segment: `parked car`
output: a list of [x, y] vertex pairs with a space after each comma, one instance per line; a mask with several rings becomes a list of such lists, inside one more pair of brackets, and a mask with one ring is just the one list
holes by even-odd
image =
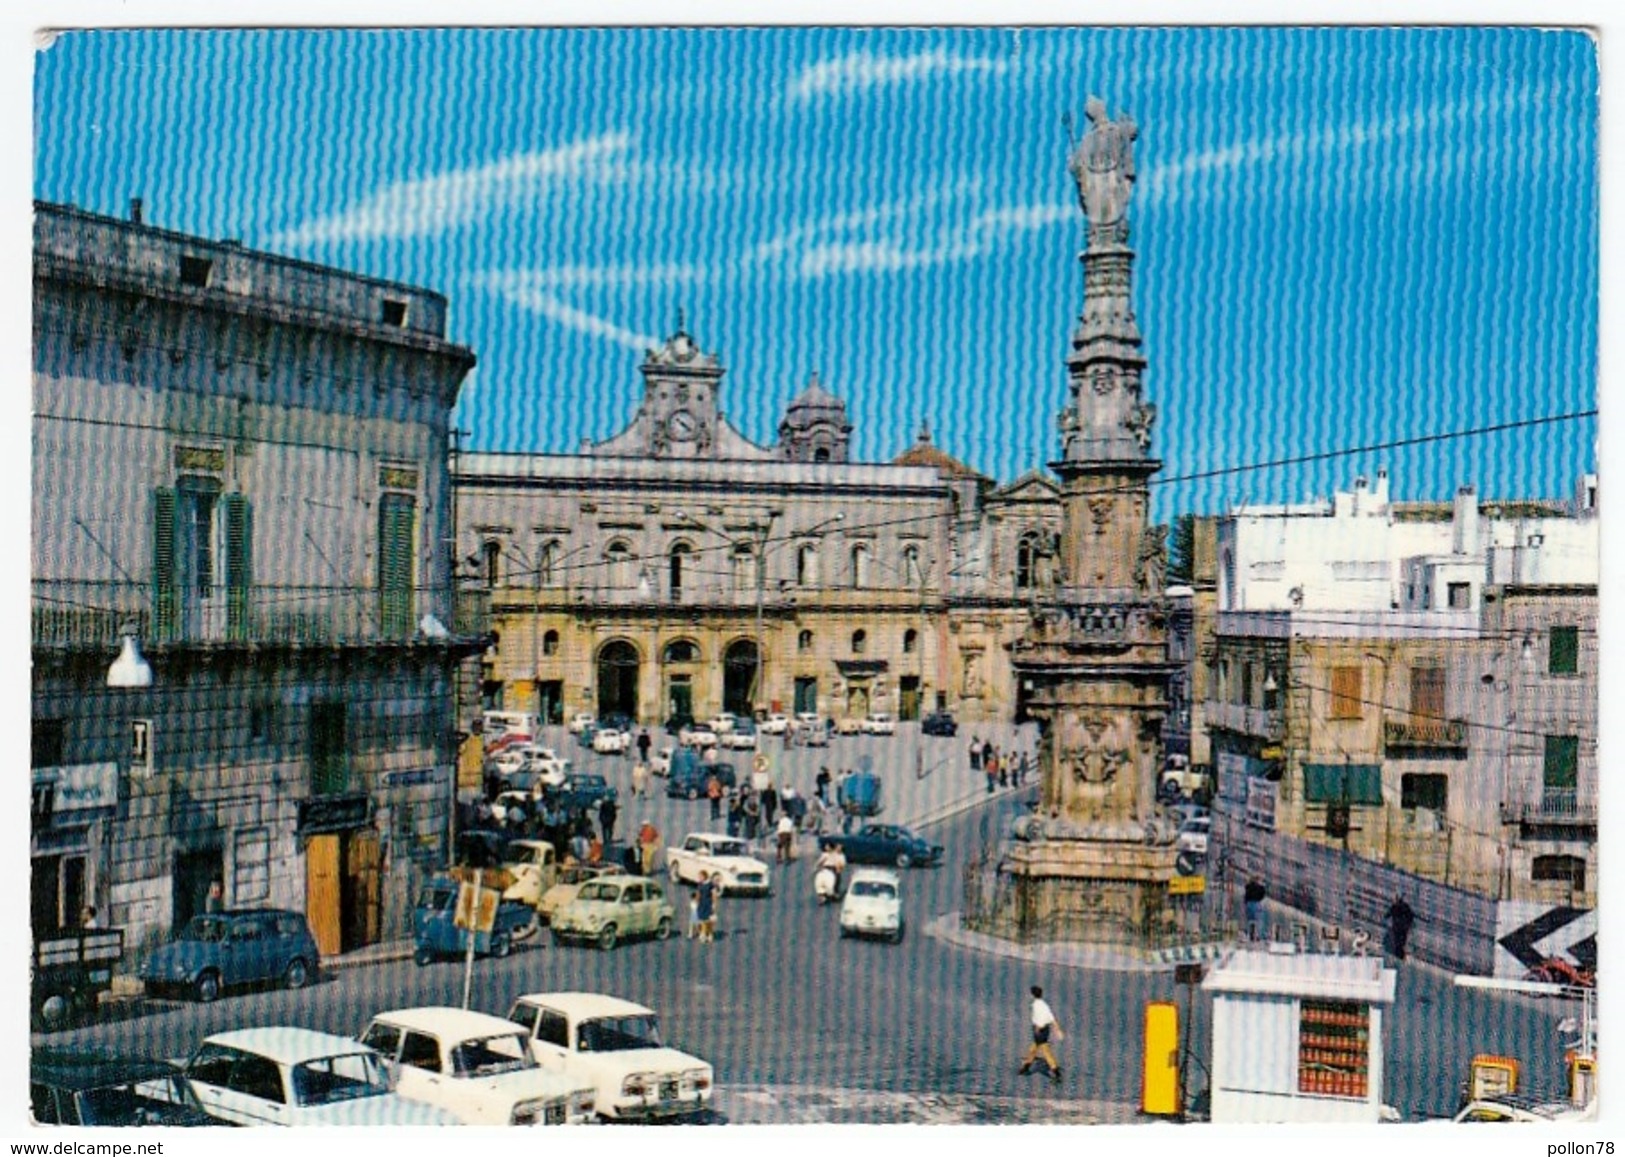
[[935, 711], [925, 716], [921, 724], [921, 734], [929, 736], [952, 737], [957, 734], [957, 723], [953, 715], [947, 711]]
[[601, 876], [619, 874], [621, 869], [612, 865], [572, 865], [561, 868], [554, 884], [543, 893], [536, 906], [538, 920], [550, 922], [553, 915], [576, 896], [582, 885]]
[[685, 728], [679, 732], [679, 743], [683, 746], [693, 748], [701, 748], [717, 746], [719, 741], [718, 735], [709, 725], [697, 724]]
[[82, 1126], [197, 1126], [214, 1124], [202, 1109], [179, 1066], [158, 1059], [118, 1057], [99, 1053], [41, 1048], [30, 1052], [30, 1111], [35, 1124]]
[[384, 1058], [400, 1096], [448, 1111], [465, 1125], [503, 1125], [580, 1124], [593, 1120], [595, 1089], [587, 1082], [542, 1069], [531, 1052], [528, 1035], [506, 1019], [455, 1007], [418, 1007], [376, 1014], [360, 1038]]
[[536, 734], [537, 720], [532, 713], [493, 710], [484, 712], [482, 716], [482, 732], [488, 752], [497, 740], [510, 736], [521, 736], [527, 739]]
[[762, 734], [779, 735], [784, 735], [788, 732], [790, 725], [790, 720], [788, 716], [782, 713], [772, 713], [760, 724], [759, 729]]
[[[415, 944], [414, 960], [421, 967], [436, 960], [466, 955], [468, 943], [466, 930], [458, 927], [455, 919], [460, 882], [447, 876], [438, 876], [431, 879], [419, 892], [413, 914], [413, 929]], [[499, 899], [492, 929], [474, 933], [475, 954], [504, 958], [511, 952], [513, 944], [529, 930], [535, 921], [534, 910], [521, 902]]]
[[635, 723], [631, 716], [625, 713], [614, 712], [606, 714], [598, 720], [598, 727], [606, 729], [610, 729], [630, 733], [635, 729]]
[[861, 868], [854, 871], [842, 902], [840, 917], [841, 936], [882, 936], [896, 943], [902, 940], [904, 933], [899, 879], [895, 872], [876, 868]]
[[203, 1003], [213, 1002], [227, 988], [277, 980], [290, 989], [302, 988], [317, 974], [320, 954], [302, 913], [265, 909], [237, 909], [193, 917], [172, 940], [150, 953], [138, 972], [148, 994], [161, 996], [184, 991]]
[[861, 735], [864, 731], [863, 720], [854, 716], [841, 718], [835, 722], [835, 734], [845, 736]]
[[491, 761], [492, 771], [502, 790], [535, 790], [538, 785], [555, 784], [562, 781], [569, 768], [569, 759], [559, 757], [554, 749], [530, 744], [525, 744], [507, 749]]
[[1472, 1100], [1460, 1108], [1452, 1121], [1459, 1123], [1531, 1123], [1552, 1125], [1595, 1121], [1597, 1117], [1595, 1100], [1583, 1108], [1569, 1101], [1554, 1098], [1543, 1100], [1511, 1094]]
[[592, 751], [601, 754], [625, 754], [631, 748], [632, 738], [629, 732], [610, 728], [599, 728], [592, 737]]
[[930, 843], [906, 828], [888, 824], [869, 824], [856, 834], [823, 836], [818, 842], [821, 849], [839, 846], [850, 863], [861, 864], [894, 865], [899, 868], [938, 863], [943, 853], [943, 846]]
[[561, 785], [544, 789], [545, 799], [568, 811], [584, 810], [597, 807], [604, 798], [617, 798], [617, 790], [608, 784], [604, 776], [590, 773], [570, 773]]
[[486, 829], [466, 829], [457, 833], [455, 861], [458, 865], [475, 868], [499, 868], [504, 861], [510, 834], [501, 831]]
[[1211, 827], [1211, 816], [1197, 816], [1186, 820], [1181, 825], [1176, 842], [1176, 847], [1178, 851], [1201, 855], [1207, 854]]
[[664, 776], [669, 774], [675, 748], [669, 744], [661, 747], [650, 756], [648, 766], [650, 773], [656, 776]]
[[657, 1014], [648, 1008], [612, 996], [580, 992], [521, 994], [508, 1012], [508, 1019], [529, 1032], [531, 1052], [544, 1067], [593, 1084], [598, 1115], [608, 1120], [633, 1121], [675, 1119], [697, 1114], [710, 1102], [714, 1086], [714, 1068], [704, 1060], [664, 1045]]
[[671, 768], [666, 784], [666, 795], [671, 798], [697, 799], [706, 794], [709, 779], [714, 774], [724, 788], [734, 787], [737, 781], [735, 769], [732, 764], [721, 761], [708, 762], [698, 757], [693, 749], [685, 749], [674, 756]]
[[757, 746], [757, 728], [753, 721], [741, 718], [732, 730], [721, 735], [721, 746], [730, 749], [754, 750]]
[[723, 893], [741, 893], [771, 896], [772, 871], [765, 862], [751, 855], [749, 845], [745, 840], [716, 833], [690, 833], [679, 846], [668, 847], [665, 852], [668, 875], [674, 884], [698, 883], [702, 875], [721, 873]]
[[792, 734], [795, 742], [805, 746], [827, 746], [829, 741], [829, 724], [815, 713], [805, 712], [797, 714], [792, 725]]
[[555, 912], [550, 923], [554, 942], [563, 944], [576, 940], [591, 941], [604, 950], [612, 950], [623, 938], [650, 935], [663, 941], [671, 935], [676, 913], [656, 881], [628, 875], [607, 875], [582, 885], [574, 898]]
[[595, 716], [591, 713], [584, 712], [573, 715], [567, 725], [567, 731], [573, 735], [578, 735], [589, 728], [593, 727], [595, 723]]
[[529, 791], [509, 790], [500, 793], [491, 803], [491, 815], [496, 822], [506, 824], [511, 816], [516, 816], [516, 822], [520, 822], [534, 813], [537, 802]]
[[880, 712], [872, 712], [861, 722], [861, 729], [865, 734], [890, 736], [895, 734], [896, 726], [895, 718], [888, 713]]
[[722, 713], [711, 718], [705, 725], [719, 736], [725, 735], [733, 730], [736, 724], [735, 716], [730, 713]]
[[457, 1118], [443, 1109], [411, 1101], [392, 1091], [384, 1060], [375, 1050], [352, 1039], [297, 1027], [258, 1027], [218, 1033], [203, 1040], [185, 1067], [187, 1078], [203, 1110], [217, 1121], [239, 1125], [319, 1126], [418, 1126], [458, 1124]]
[[538, 905], [541, 897], [557, 880], [556, 848], [546, 840], [520, 839], [508, 842], [503, 867], [512, 875], [512, 882], [503, 893], [503, 899], [516, 901], [534, 908]]
[[696, 721], [691, 715], [684, 713], [677, 713], [667, 718], [663, 725], [664, 729], [669, 735], [678, 736], [685, 729], [693, 727]]

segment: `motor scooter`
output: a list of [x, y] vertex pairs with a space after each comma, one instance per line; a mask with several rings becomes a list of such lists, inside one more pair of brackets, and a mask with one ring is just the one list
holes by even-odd
[[826, 865], [817, 869], [814, 878], [815, 891], [818, 901], [822, 905], [837, 899], [838, 887], [838, 877], [834, 869]]

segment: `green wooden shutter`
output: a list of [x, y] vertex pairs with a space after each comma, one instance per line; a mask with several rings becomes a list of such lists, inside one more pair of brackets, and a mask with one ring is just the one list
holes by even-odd
[[224, 496], [226, 533], [227, 638], [241, 642], [250, 638], [249, 599], [252, 584], [252, 507], [246, 496], [239, 493], [230, 493]]
[[415, 534], [415, 500], [408, 495], [384, 494], [380, 502], [377, 582], [380, 598], [380, 627], [386, 637], [408, 637], [414, 628], [414, 611], [412, 586]]
[[1548, 674], [1575, 674], [1578, 670], [1578, 628], [1573, 626], [1555, 626], [1550, 629]]
[[1543, 773], [1543, 786], [1548, 789], [1559, 790], [1573, 790], [1577, 785], [1578, 753], [1579, 742], [1577, 736], [1567, 735], [1547, 735], [1545, 739], [1545, 747]]
[[159, 487], [154, 490], [152, 508], [153, 512], [152, 615], [150, 633], [154, 642], [171, 641], [178, 637], [180, 614], [180, 594], [176, 582], [176, 551], [178, 500], [177, 491], [171, 487]]

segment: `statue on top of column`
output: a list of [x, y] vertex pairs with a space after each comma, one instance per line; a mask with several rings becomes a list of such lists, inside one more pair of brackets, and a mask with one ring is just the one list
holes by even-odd
[[1135, 178], [1133, 143], [1137, 136], [1137, 126], [1126, 114], [1114, 121], [1109, 119], [1104, 101], [1092, 95], [1086, 103], [1086, 114], [1091, 124], [1089, 130], [1073, 147], [1069, 161], [1069, 169], [1077, 183], [1080, 201], [1090, 225], [1097, 228], [1114, 225], [1122, 220], [1127, 210]]

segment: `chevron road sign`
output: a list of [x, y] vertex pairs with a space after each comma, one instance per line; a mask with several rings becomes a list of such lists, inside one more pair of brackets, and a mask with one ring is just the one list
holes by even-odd
[[1234, 950], [1235, 945], [1230, 943], [1186, 945], [1159, 950], [1154, 954], [1158, 963], [1165, 965], [1196, 964], [1222, 960]]

